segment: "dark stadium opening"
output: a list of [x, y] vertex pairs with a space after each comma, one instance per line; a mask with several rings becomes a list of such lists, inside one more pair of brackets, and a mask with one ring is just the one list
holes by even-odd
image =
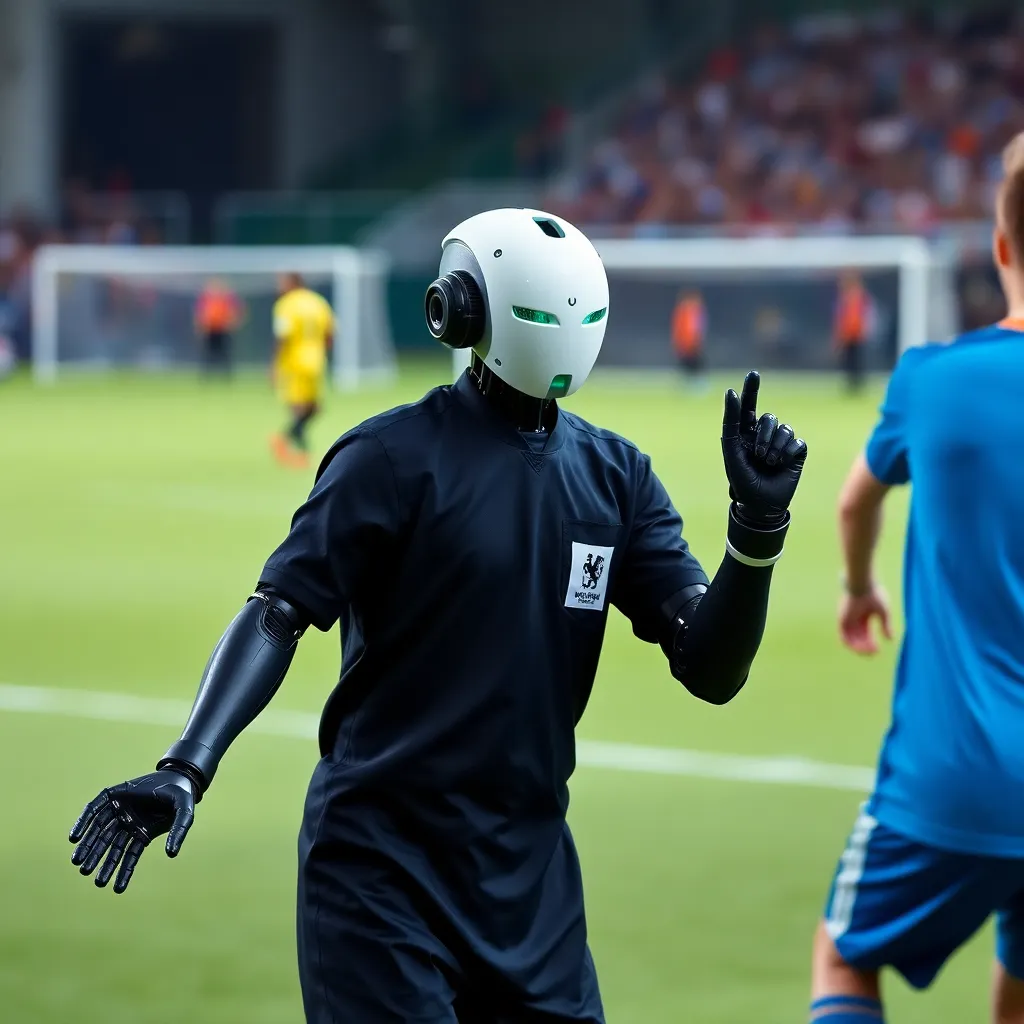
[[280, 64], [279, 37], [272, 22], [251, 20], [148, 20], [120, 17], [82, 19], [70, 16], [62, 20], [61, 168], [63, 180], [93, 191], [184, 191], [192, 207], [193, 235], [209, 236], [211, 207], [217, 195], [227, 190], [272, 188], [275, 184], [275, 159], [278, 149], [275, 102]]

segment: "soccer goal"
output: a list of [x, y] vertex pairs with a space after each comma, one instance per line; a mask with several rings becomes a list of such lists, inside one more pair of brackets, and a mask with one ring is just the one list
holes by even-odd
[[381, 253], [345, 247], [144, 247], [53, 245], [40, 248], [33, 265], [33, 363], [36, 380], [52, 383], [68, 367], [170, 369], [197, 363], [201, 354], [192, 319], [197, 297], [212, 279], [226, 284], [241, 301], [245, 313], [232, 341], [236, 362], [267, 365], [273, 349], [272, 307], [277, 295], [277, 276], [291, 271], [301, 274], [308, 286], [322, 293], [335, 308], [336, 320], [332, 373], [338, 388], [351, 389], [368, 380], [393, 377], [397, 368], [386, 303], [387, 261]]
[[[870, 298], [871, 320], [866, 351], [868, 369], [889, 370], [902, 350], [931, 341], [949, 341], [959, 330], [955, 253], [915, 237], [848, 236], [594, 240], [610, 278], [609, 324], [599, 366], [619, 372], [667, 370], [674, 365], [671, 322], [675, 305], [684, 294], [699, 294], [706, 311], [705, 357], [708, 367], [720, 369], [773, 368], [800, 370], [834, 370], [833, 321], [839, 279], [845, 274], [857, 271]], [[457, 374], [468, 364], [468, 353], [456, 352], [453, 366]]]

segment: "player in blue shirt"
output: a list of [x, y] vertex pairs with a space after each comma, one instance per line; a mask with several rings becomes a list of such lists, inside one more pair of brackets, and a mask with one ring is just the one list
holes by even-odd
[[857, 653], [876, 653], [872, 619], [890, 636], [888, 605], [871, 569], [884, 499], [891, 486], [913, 484], [905, 553], [905, 636], [897, 670], [891, 723], [882, 747], [874, 791], [860, 813], [838, 867], [814, 947], [811, 1019], [822, 1024], [867, 1024], [883, 1020], [878, 971], [892, 966], [917, 988], [928, 987], [949, 957], [995, 913], [997, 920], [997, 954], [992, 1015], [999, 1024], [1024, 1023], [1024, 475], [1004, 444], [1019, 430], [1024, 372], [1024, 166], [1020, 141], [1006, 153], [1006, 175], [999, 199], [993, 252], [1009, 308], [1007, 320], [962, 336], [950, 345], [928, 346], [905, 353], [892, 375], [878, 425], [846, 481], [840, 501], [840, 524], [846, 567], [846, 592], [839, 614], [843, 642]]
[[682, 537], [682, 523], [647, 459], [633, 444], [558, 407], [587, 379], [601, 347], [608, 307], [607, 275], [593, 245], [571, 224], [535, 211], [500, 209], [461, 223], [444, 241], [439, 279], [429, 288], [424, 309], [431, 334], [454, 348], [473, 348], [472, 365], [454, 386], [436, 388], [417, 403], [378, 415], [345, 434], [325, 456], [309, 499], [295, 514], [289, 534], [261, 571], [256, 592], [228, 628], [209, 661], [191, 717], [155, 772], [101, 792], [73, 828], [74, 864], [123, 892], [146, 844], [167, 832], [166, 851], [175, 856], [228, 745], [274, 696], [305, 628], [341, 625], [342, 673], [321, 717], [319, 761], [309, 788], [299, 844], [298, 935], [300, 978], [307, 1020], [316, 1024], [513, 1024], [601, 1023], [603, 1012], [587, 940], [580, 868], [566, 820], [569, 780], [575, 764], [574, 729], [589, 701], [610, 606], [627, 615], [638, 638], [662, 645], [674, 675], [701, 700], [725, 704], [744, 684], [764, 627], [772, 564], [779, 558], [806, 449], [790, 427], [756, 411], [757, 374], [726, 398], [722, 445], [732, 497], [725, 558], [710, 583]]

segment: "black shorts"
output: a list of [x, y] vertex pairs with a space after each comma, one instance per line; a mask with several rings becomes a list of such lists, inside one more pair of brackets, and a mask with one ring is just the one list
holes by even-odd
[[227, 369], [230, 364], [230, 335], [224, 331], [208, 331], [204, 337], [204, 361], [207, 369]]
[[680, 367], [688, 374], [696, 374], [702, 372], [705, 364], [703, 352], [699, 351], [680, 355], [679, 360]]
[[297, 931], [300, 982], [307, 1024], [550, 1024], [605, 1024], [594, 965], [586, 946], [582, 960], [568, 963], [559, 948], [552, 950], [544, 972], [560, 979], [540, 997], [525, 997], [501, 972], [475, 958], [465, 937], [419, 883], [383, 849], [375, 849], [337, 825], [340, 817], [324, 799], [331, 770], [327, 762], [320, 763], [311, 782], [299, 844]]
[[860, 383], [864, 374], [864, 356], [862, 343], [855, 343], [843, 345], [841, 356], [842, 368], [850, 384]]

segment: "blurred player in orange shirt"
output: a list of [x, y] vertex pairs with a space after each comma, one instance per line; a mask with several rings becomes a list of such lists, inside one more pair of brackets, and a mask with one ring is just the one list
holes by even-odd
[[701, 294], [693, 290], [681, 293], [674, 309], [672, 319], [672, 342], [674, 351], [684, 372], [691, 381], [703, 381], [704, 361], [704, 344], [707, 325], [706, 309]]
[[834, 343], [840, 354], [842, 367], [850, 391], [858, 391], [863, 382], [864, 372], [863, 349], [869, 335], [873, 316], [873, 303], [858, 273], [850, 271], [843, 274], [840, 279], [834, 317]]
[[231, 336], [242, 322], [244, 311], [242, 304], [225, 282], [215, 279], [208, 281], [197, 301], [194, 312], [195, 329], [202, 342], [204, 368], [208, 374], [218, 373], [229, 375], [231, 368]]

